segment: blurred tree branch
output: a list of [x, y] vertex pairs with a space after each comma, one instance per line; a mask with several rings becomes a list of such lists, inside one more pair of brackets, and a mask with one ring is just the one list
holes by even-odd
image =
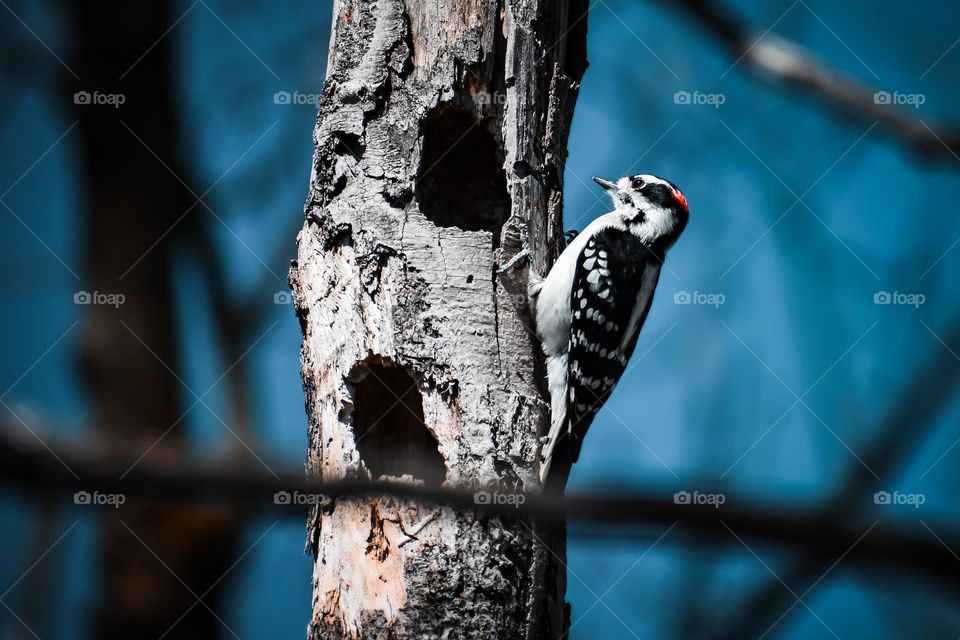
[[[250, 321], [260, 321], [263, 314], [254, 316], [239, 312], [228, 290], [227, 276], [210, 227], [200, 216], [189, 216], [185, 221], [187, 232], [195, 246], [202, 273], [211, 302], [212, 319], [216, 329], [214, 333], [220, 343], [223, 359], [223, 367], [227, 369], [226, 378], [227, 386], [226, 397], [229, 414], [227, 422], [234, 425], [234, 436], [248, 447], [258, 449], [258, 434], [254, 433], [252, 427], [250, 395], [250, 372], [244, 357], [244, 344], [248, 339], [255, 325]], [[246, 453], [233, 438], [227, 438], [232, 450], [243, 457]]]
[[[624, 494], [572, 494], [562, 497], [531, 493], [511, 503], [477, 503], [476, 490], [498, 490], [493, 487], [450, 488], [401, 481], [350, 479], [326, 482], [307, 478], [303, 473], [290, 470], [274, 478], [260, 467], [232, 460], [208, 461], [184, 456], [146, 459], [126, 474], [132, 454], [108, 450], [92, 451], [89, 447], [59, 444], [46, 438], [50, 451], [33, 440], [16, 437], [13, 426], [0, 429], [0, 482], [32, 495], [65, 495], [78, 491], [119, 493], [144, 499], [195, 502], [222, 501], [239, 510], [285, 509], [302, 518], [303, 501], [276, 499], [277, 492], [314, 496], [321, 502], [365, 496], [390, 496], [437, 503], [468, 511], [479, 510], [508, 518], [531, 516], [547, 522], [569, 518], [588, 523], [620, 526], [599, 532], [581, 529], [574, 535], [634, 539], [646, 537], [650, 532], [625, 525], [676, 524], [680, 535], [671, 541], [739, 545], [737, 536], [800, 550], [827, 566], [847, 551], [873, 524], [867, 519], [854, 519], [845, 514], [791, 510], [786, 513], [730, 496], [720, 509], [709, 505], [676, 504], [671, 495], [650, 493]], [[899, 568], [912, 571], [951, 589], [960, 588], [960, 565], [947, 547], [960, 548], [960, 532], [938, 524], [937, 530], [943, 545], [923, 529], [896, 525], [881, 522], [850, 551], [849, 558], [868, 567]]]
[[823, 103], [842, 116], [868, 122], [880, 122], [888, 132], [922, 155], [929, 157], [950, 157], [960, 160], [960, 132], [956, 128], [915, 117], [894, 105], [877, 101], [874, 96], [881, 89], [869, 87], [835, 69], [825, 62], [818, 59], [814, 53], [789, 40], [771, 34], [757, 35], [731, 12], [726, 11], [715, 0], [682, 0], [678, 4], [702, 26], [725, 46], [738, 63], [742, 63], [766, 81], [795, 87]]
[[[828, 521], [863, 512], [863, 506], [873, 492], [883, 488], [875, 476], [866, 471], [865, 465], [881, 478], [894, 478], [897, 471], [924, 440], [924, 436], [936, 423], [937, 417], [953, 397], [952, 392], [960, 382], [960, 371], [951, 352], [936, 344], [933, 353], [901, 391], [861, 457], [864, 463], [855, 462], [841, 481], [835, 494], [820, 510], [820, 519]], [[707, 637], [716, 638], [734, 638], [753, 637], [763, 632], [795, 600], [778, 580], [770, 580], [747, 599], [745, 604], [729, 616], [722, 630]], [[802, 586], [816, 581], [837, 557], [807, 556], [779, 572], [783, 581], [796, 591], [803, 591]], [[943, 339], [944, 344], [960, 344], [960, 319], [956, 319]], [[951, 548], [960, 548], [956, 544], [948, 543]], [[954, 555], [953, 564], [960, 566]], [[925, 537], [934, 540], [928, 531]]]
[[[90, 303], [86, 308], [80, 360], [95, 419], [90, 438], [138, 451], [137, 457], [175, 457], [187, 448], [184, 404], [179, 376], [180, 352], [174, 310], [173, 251], [168, 233], [190, 209], [190, 188], [179, 182], [175, 140], [181, 119], [174, 101], [177, 84], [173, 45], [165, 32], [176, 17], [174, 3], [169, 0], [136, 7], [114, 0], [64, 4], [64, 14], [76, 39], [70, 60], [77, 74], [64, 77], [64, 96], [87, 95], [71, 105], [78, 124], [83, 184], [86, 262], [84, 290], [121, 293], [126, 300], [115, 307]], [[157, 637], [175, 628], [180, 637], [211, 637], [219, 632], [220, 622], [205, 609], [192, 607], [191, 591], [202, 592], [217, 584], [207, 600], [214, 611], [222, 602], [224, 582], [217, 582], [231, 565], [243, 522], [235, 511], [182, 503], [161, 503], [131, 498], [122, 517], [106, 511], [98, 537], [98, 577], [102, 585], [96, 596], [93, 634], [99, 638]], [[96, 94], [123, 96], [123, 109], [102, 109], [90, 102]], [[158, 556], [177, 577], [156, 570]]]
[[[842, 116], [882, 124], [889, 133], [923, 156], [960, 158], [960, 132], [954, 127], [928, 122], [875, 99], [875, 90], [839, 72], [796, 43], [774, 35], [758, 36], [731, 12], [727, 12], [718, 3], [707, 0], [681, 0], [680, 6], [728, 49], [737, 63], [742, 62], [758, 76], [779, 86], [792, 86], [808, 94]], [[890, 477], [922, 440], [922, 433], [934, 426], [936, 417], [957, 384], [957, 370], [946, 351], [941, 350], [918, 371], [880, 427], [863, 460], [878, 476]], [[779, 581], [769, 580], [737, 611], [726, 617], [724, 627], [707, 636], [713, 638], [738, 638], [755, 636], [764, 631], [794, 600]], [[833, 498], [823, 507], [821, 518], [830, 520], [861, 511], [866, 496], [879, 488], [877, 480], [858, 463], [852, 466]], [[796, 590], [815, 582], [835, 558], [809, 556], [780, 572], [784, 582]], [[955, 344], [960, 341], [959, 321], [953, 325], [944, 343]]]

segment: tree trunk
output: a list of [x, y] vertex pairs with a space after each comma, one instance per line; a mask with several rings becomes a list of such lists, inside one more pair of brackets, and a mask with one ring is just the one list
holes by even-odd
[[[122, 108], [79, 102], [73, 106], [79, 125], [84, 172], [86, 272], [82, 289], [126, 297], [118, 307], [96, 304], [87, 307], [80, 357], [97, 427], [90, 439], [126, 453], [130, 460], [174, 461], [185, 452], [183, 391], [174, 371], [180, 370], [173, 319], [172, 246], [178, 219], [194, 201], [170, 170], [185, 175], [176, 153], [177, 123], [170, 39], [161, 37], [176, 17], [169, 1], [136, 5], [114, 0], [69, 5], [77, 40], [74, 64], [80, 76], [67, 97], [79, 91], [124, 95]], [[233, 564], [240, 527], [238, 513], [230, 508], [156, 502], [131, 497], [121, 509], [104, 509], [99, 547], [103, 573], [91, 635], [98, 638], [214, 637], [226, 630], [214, 614], [224, 590], [215, 587], [203, 600], [211, 609], [196, 604], [196, 596], [211, 588]], [[151, 44], [155, 45], [134, 68], [130, 66]], [[200, 215], [200, 207], [194, 206], [189, 215]]]
[[[537, 490], [539, 442], [549, 420], [540, 354], [526, 307], [526, 270], [495, 271], [525, 243], [530, 245], [533, 267], [543, 273], [562, 247], [562, 180], [568, 130], [586, 57], [586, 3], [531, 0], [438, 3], [394, 0], [336, 0], [326, 82], [315, 131], [316, 155], [291, 281], [303, 333], [302, 372], [309, 423], [308, 473], [326, 479], [385, 476], [462, 487], [498, 487], [493, 499], [510, 500], [516, 491]], [[564, 527], [390, 499], [370, 497], [314, 506], [308, 525], [308, 547], [315, 555], [310, 638], [559, 637], [566, 628]]]

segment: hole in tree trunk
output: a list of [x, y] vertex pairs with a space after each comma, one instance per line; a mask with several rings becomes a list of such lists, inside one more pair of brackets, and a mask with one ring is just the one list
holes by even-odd
[[439, 106], [428, 115], [423, 129], [423, 150], [417, 179], [415, 195], [421, 212], [438, 226], [458, 228], [471, 231], [484, 230], [492, 232], [494, 247], [499, 246], [501, 228], [510, 211], [510, 200], [499, 146], [491, 130], [489, 119], [479, 119], [469, 111], [449, 104]]
[[579, 82], [587, 67], [587, 22], [586, 18], [589, 7], [589, 0], [572, 0], [569, 5], [567, 17], [569, 22], [564, 38], [566, 47], [565, 62], [565, 73], [574, 80]]
[[374, 479], [385, 475], [399, 477], [407, 474], [433, 485], [440, 485], [446, 478], [445, 464], [439, 452], [437, 440], [425, 425], [421, 393], [412, 374], [405, 369], [387, 362], [367, 362], [360, 365], [350, 377], [354, 381], [353, 422], [357, 448], [363, 462]]

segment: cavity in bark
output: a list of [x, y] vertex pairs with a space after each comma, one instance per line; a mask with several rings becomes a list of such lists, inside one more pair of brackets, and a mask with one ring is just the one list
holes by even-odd
[[492, 232], [494, 247], [499, 245], [500, 231], [509, 214], [511, 202], [508, 193], [505, 173], [502, 167], [502, 151], [491, 129], [492, 125], [486, 118], [479, 118], [469, 111], [450, 104], [445, 104], [436, 108], [427, 116], [423, 131], [423, 150], [416, 185], [415, 196], [421, 212], [438, 226], [474, 231], [484, 230]]
[[374, 479], [383, 476], [399, 477], [408, 474], [429, 484], [438, 485], [446, 479], [446, 467], [438, 449], [438, 442], [425, 425], [422, 396], [412, 372], [388, 362], [367, 362], [360, 365], [354, 373], [353, 423], [357, 449], [363, 463]]

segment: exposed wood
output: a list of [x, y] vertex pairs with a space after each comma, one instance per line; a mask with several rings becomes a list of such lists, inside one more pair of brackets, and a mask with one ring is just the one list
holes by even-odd
[[[562, 175], [568, 129], [585, 61], [586, 4], [546, 1], [419, 3], [390, 0], [342, 0], [335, 2], [328, 74], [319, 108], [314, 169], [291, 282], [303, 332], [302, 369], [309, 423], [308, 473], [328, 480], [349, 477], [402, 477], [457, 486], [498, 486], [503, 493], [536, 490], [539, 440], [548, 423], [548, 406], [541, 393], [538, 352], [526, 314], [524, 268], [496, 277], [496, 268], [529, 241], [534, 267], [542, 273], [561, 247]], [[452, 508], [431, 509], [416, 502], [386, 498], [339, 500], [315, 511], [308, 525], [309, 548], [316, 556], [310, 638], [560, 637], [565, 627], [564, 527]]]

